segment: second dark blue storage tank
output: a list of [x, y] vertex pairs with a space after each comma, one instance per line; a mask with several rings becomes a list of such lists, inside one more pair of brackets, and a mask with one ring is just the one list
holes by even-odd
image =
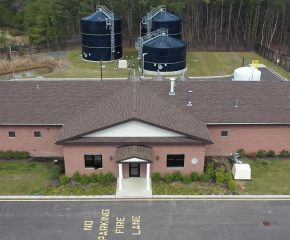
[[110, 61], [116, 59], [120, 59], [122, 56], [122, 28], [121, 17], [114, 15], [114, 31], [115, 51], [112, 58], [111, 49], [111, 33], [110, 28], [107, 24], [108, 18], [104, 12], [100, 8], [96, 12], [89, 16], [85, 17], [81, 19], [82, 45], [82, 51], [83, 59], [91, 61]]
[[[169, 35], [178, 39], [181, 39], [182, 27], [182, 22], [181, 18], [164, 10], [160, 10], [152, 19], [152, 27], [151, 32], [161, 28], [165, 28], [168, 29], [168, 33]], [[143, 36], [147, 34], [147, 29], [146, 25], [141, 24], [141, 35]]]

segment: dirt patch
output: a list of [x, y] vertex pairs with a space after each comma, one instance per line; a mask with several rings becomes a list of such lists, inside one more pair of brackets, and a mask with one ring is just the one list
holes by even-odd
[[[60, 69], [64, 68], [65, 64], [64, 60], [62, 59], [58, 59], [48, 56], [43, 55], [45, 56], [22, 56], [24, 57], [18, 56], [14, 57], [13, 61], [14, 65], [14, 71], [16, 72], [35, 69], [40, 68], [50, 68], [51, 70]], [[9, 59], [5, 58], [7, 59], [1, 59], [0, 62], [0, 74], [8, 74], [12, 72], [12, 63]]]

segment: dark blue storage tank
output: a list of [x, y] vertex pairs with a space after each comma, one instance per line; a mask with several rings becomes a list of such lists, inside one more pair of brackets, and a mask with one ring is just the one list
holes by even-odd
[[110, 25], [108, 25], [108, 18], [103, 9], [99, 8], [96, 12], [89, 16], [85, 17], [81, 19], [82, 45], [82, 54], [84, 60], [95, 61], [110, 61], [116, 59], [120, 59], [122, 56], [122, 28], [121, 17], [114, 15], [114, 32], [113, 36], [114, 40], [115, 51], [112, 55], [111, 40], [111, 34]]
[[151, 73], [147, 71], [156, 72], [172, 72], [181, 73], [186, 67], [186, 51], [187, 47], [185, 42], [165, 34], [158, 37], [154, 38], [143, 45], [144, 63], [144, 71], [150, 74]]
[[[151, 32], [161, 28], [165, 28], [168, 29], [168, 33], [169, 35], [178, 39], [181, 39], [182, 27], [182, 22], [181, 18], [164, 10], [159, 10], [159, 11], [152, 19], [152, 27]], [[141, 35], [143, 36], [147, 34], [147, 26], [143, 24], [141, 24]], [[146, 17], [147, 16], [143, 17], [146, 18]]]

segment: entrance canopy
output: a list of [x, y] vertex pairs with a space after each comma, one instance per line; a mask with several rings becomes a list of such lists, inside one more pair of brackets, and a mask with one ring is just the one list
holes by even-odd
[[116, 160], [118, 163], [129, 162], [140, 162], [140, 160], [146, 162], [152, 162], [153, 160], [153, 155], [152, 148], [147, 146], [134, 145], [132, 146], [126, 146], [118, 147], [116, 151]]

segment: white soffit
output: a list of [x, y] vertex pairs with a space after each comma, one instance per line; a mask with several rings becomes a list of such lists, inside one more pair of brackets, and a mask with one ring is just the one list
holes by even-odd
[[147, 124], [136, 121], [132, 121], [125, 123], [106, 129], [93, 133], [87, 135], [82, 137], [182, 137], [183, 135], [173, 132], [160, 128]]
[[124, 160], [123, 160], [120, 162], [125, 163], [131, 163], [142, 162], [146, 162], [148, 161], [137, 158], [132, 158]]

